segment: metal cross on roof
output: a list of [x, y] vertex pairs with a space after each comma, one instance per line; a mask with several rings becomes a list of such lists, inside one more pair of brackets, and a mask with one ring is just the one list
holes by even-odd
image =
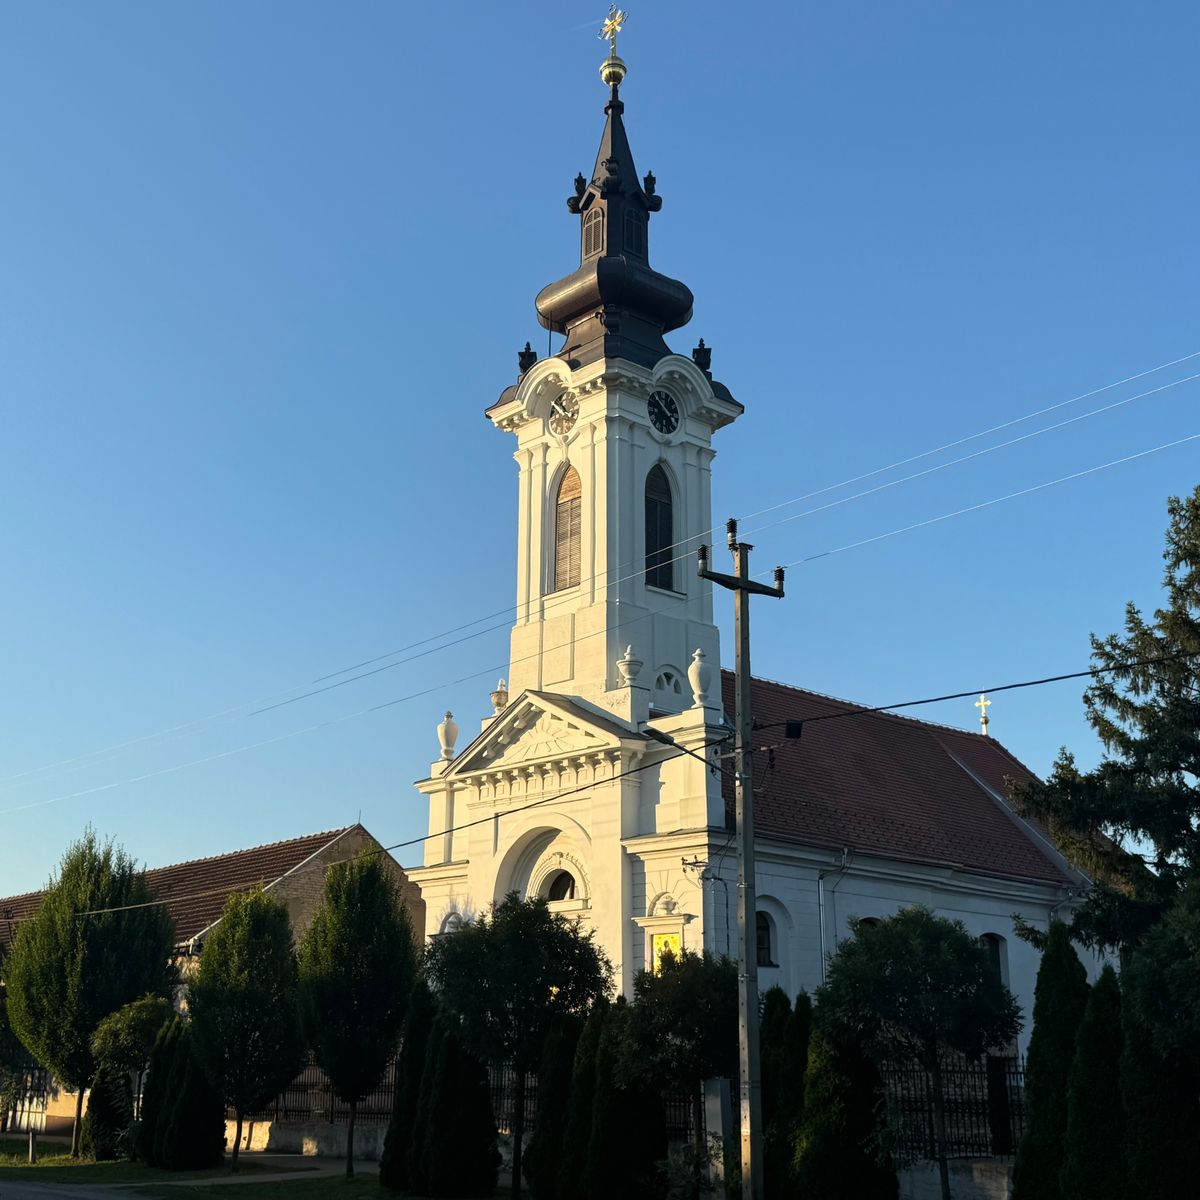
[[980, 709], [980, 714], [981, 732], [984, 737], [988, 736], [988, 729], [989, 719], [987, 713], [987, 708], [991, 706], [992, 702], [986, 698], [986, 694], [981, 693], [979, 699], [973, 705]]
[[629, 17], [626, 12], [618, 9], [615, 4], [611, 4], [608, 17], [604, 22], [599, 36], [603, 40], [610, 40], [612, 56], [616, 57], [616, 49], [617, 35]]

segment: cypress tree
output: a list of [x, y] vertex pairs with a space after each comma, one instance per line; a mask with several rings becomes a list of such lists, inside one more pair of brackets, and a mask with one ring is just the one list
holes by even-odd
[[780, 1122], [780, 1101], [787, 1069], [787, 1044], [793, 1015], [790, 999], [782, 988], [774, 986], [764, 994], [760, 1027], [761, 1116], [763, 1129], [764, 1189], [767, 1195], [784, 1195], [789, 1184], [791, 1151], [789, 1132]]
[[177, 1017], [178, 1031], [172, 1050], [169, 1071], [166, 1077], [164, 1092], [154, 1136], [154, 1165], [163, 1169], [170, 1169], [170, 1160], [172, 1152], [172, 1121], [184, 1084], [190, 1054], [189, 1047], [189, 1032], [186, 1020]]
[[558, 1194], [563, 1197], [572, 1196], [582, 1200], [589, 1200], [587, 1173], [588, 1149], [591, 1135], [596, 1079], [596, 1059], [600, 1041], [611, 1006], [606, 1002], [599, 1002], [593, 1008], [585, 1024], [578, 1043], [574, 1060], [562, 1155], [559, 1171]]
[[97, 1069], [89, 1096], [82, 1131], [82, 1153], [96, 1161], [110, 1161], [122, 1156], [128, 1149], [129, 1134], [133, 1116], [132, 1093], [128, 1073], [117, 1067], [102, 1063]]
[[1121, 993], [1113, 967], [1106, 966], [1096, 984], [1092, 986], [1079, 1030], [1069, 1082], [1067, 1128], [1061, 1184], [1063, 1200], [1126, 1200], [1123, 1108], [1120, 1100], [1121, 1018]]
[[535, 1200], [559, 1200], [558, 1173], [563, 1154], [575, 1054], [582, 1028], [582, 1021], [570, 1015], [558, 1023], [548, 1036], [538, 1077], [537, 1112], [535, 1130], [524, 1155], [524, 1173]]
[[409, 1188], [409, 1160], [420, 1097], [421, 1082], [429, 1040], [436, 1013], [436, 1004], [424, 981], [417, 981], [410, 998], [402, 1034], [401, 1048], [397, 1062], [393, 1111], [386, 1135], [380, 1162], [380, 1183], [394, 1191]]
[[794, 1173], [797, 1194], [817, 1200], [897, 1200], [899, 1193], [898, 1177], [892, 1163], [885, 1158], [877, 1138], [882, 1122], [882, 1082], [875, 1066], [852, 1046], [836, 1045], [819, 1031], [810, 1040], [806, 1075], [803, 1119], [795, 1144]]
[[407, 1189], [420, 1195], [429, 1192], [429, 1182], [425, 1158], [425, 1149], [429, 1142], [434, 1087], [439, 1064], [442, 1056], [442, 1044], [446, 1036], [447, 1024], [443, 1015], [439, 1014], [433, 1022], [426, 1044], [426, 1051], [417, 1094], [417, 1104], [407, 1156]]
[[141, 1117], [135, 1140], [138, 1156], [150, 1166], [158, 1165], [155, 1147], [159, 1122], [169, 1101], [168, 1085], [176, 1046], [182, 1027], [182, 1021], [175, 1017], [160, 1028], [151, 1052], [142, 1098]]
[[1135, 1005], [1125, 995], [1122, 1005], [1123, 1046], [1121, 1064], [1121, 1095], [1125, 1118], [1128, 1195], [1147, 1198], [1185, 1196], [1195, 1187], [1196, 1162], [1200, 1162], [1200, 1080], [1187, 1062], [1178, 1055], [1162, 1056]]
[[176, 1054], [181, 1068], [171, 1076], [179, 1082], [165, 1123], [166, 1131], [161, 1138], [160, 1165], [170, 1170], [197, 1170], [219, 1165], [223, 1159], [225, 1135], [225, 1106], [204, 1073], [196, 1053], [190, 1029], [185, 1027], [177, 1045]]
[[1058, 921], [1051, 924], [1035, 986], [1034, 1020], [1025, 1073], [1026, 1128], [1016, 1158], [1013, 1200], [1062, 1200], [1060, 1180], [1064, 1157], [1070, 1076], [1078, 1030], [1088, 999], [1086, 972], [1071, 943], [1067, 927]]

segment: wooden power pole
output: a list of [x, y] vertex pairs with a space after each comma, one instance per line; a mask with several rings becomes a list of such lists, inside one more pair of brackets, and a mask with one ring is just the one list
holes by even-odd
[[735, 723], [737, 880], [740, 1135], [743, 1200], [763, 1200], [763, 1182], [760, 1063], [759, 1053], [753, 776], [751, 744], [753, 730], [750, 652], [750, 595], [783, 598], [784, 568], [775, 569], [773, 588], [751, 580], [749, 573], [749, 554], [753, 547], [737, 540], [737, 522], [731, 519], [727, 522], [728, 543], [735, 563], [733, 576], [708, 570], [708, 546], [701, 546], [698, 553], [698, 575], [734, 592], [736, 660], [736, 706]]

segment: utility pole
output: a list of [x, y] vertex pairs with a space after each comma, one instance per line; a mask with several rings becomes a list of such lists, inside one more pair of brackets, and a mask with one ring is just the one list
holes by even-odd
[[733, 576], [708, 570], [708, 546], [698, 548], [698, 575], [734, 592], [736, 660], [735, 762], [736, 766], [736, 828], [738, 876], [738, 965], [740, 1132], [743, 1200], [763, 1200], [761, 1089], [759, 1051], [753, 779], [751, 744], [753, 730], [750, 653], [750, 595], [783, 598], [784, 568], [775, 568], [773, 588], [751, 580], [749, 573], [749, 554], [753, 547], [737, 540], [737, 522], [731, 518], [727, 523], [728, 544], [734, 558]]

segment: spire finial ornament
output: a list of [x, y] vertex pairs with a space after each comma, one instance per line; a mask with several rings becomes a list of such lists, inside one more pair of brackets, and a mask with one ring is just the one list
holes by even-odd
[[981, 733], [983, 737], [988, 737], [988, 731], [989, 719], [987, 713], [987, 708], [991, 706], [992, 702], [986, 698], [986, 694], [981, 693], [979, 699], [973, 705], [980, 709], [980, 714]]
[[617, 55], [617, 37], [629, 15], [612, 4], [607, 18], [604, 22], [599, 37], [610, 42], [610, 54], [600, 68], [601, 77], [604, 83], [612, 88], [614, 99], [618, 88], [627, 73], [625, 64]]

